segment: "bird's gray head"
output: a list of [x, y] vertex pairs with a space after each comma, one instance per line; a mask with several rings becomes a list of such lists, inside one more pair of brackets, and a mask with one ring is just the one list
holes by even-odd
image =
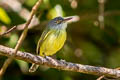
[[55, 18], [50, 21], [49, 20], [48, 27], [49, 27], [53, 29], [66, 29], [67, 25], [67, 21], [73, 18], [65, 18], [65, 19], [61, 17], [57, 17]]

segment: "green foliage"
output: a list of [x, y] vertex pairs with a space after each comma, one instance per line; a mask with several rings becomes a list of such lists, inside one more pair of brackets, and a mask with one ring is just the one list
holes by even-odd
[[18, 39], [18, 35], [16, 34], [12, 34], [10, 37], [8, 42], [7, 43], [10, 47], [14, 47], [16, 44]]
[[26, 5], [30, 7], [34, 6], [34, 4], [38, 1], [36, 0], [26, 0], [25, 3]]
[[[45, 22], [57, 16], [61, 16], [65, 17], [66, 16], [71, 16], [75, 15], [80, 16], [80, 21], [69, 24], [67, 29], [68, 37], [67, 35], [67, 40], [63, 48], [58, 52], [56, 54], [54, 57], [59, 60], [65, 60], [69, 62], [79, 63], [84, 64], [90, 65], [107, 67], [114, 68], [120, 67], [120, 16], [120, 12], [119, 14], [120, 6], [120, 0], [115, 0], [117, 1], [111, 0], [106, 0], [105, 5], [105, 10], [104, 14], [105, 18], [104, 22], [105, 26], [102, 30], [99, 26], [98, 18], [99, 10], [99, 5], [98, 0], [76, 0], [77, 2], [77, 7], [73, 9], [70, 2], [74, 0], [43, 0], [43, 2], [40, 6], [35, 16], [39, 19], [41, 26], [34, 27], [28, 31], [28, 34], [22, 45], [20, 49], [22, 51], [30, 52], [36, 54], [36, 48], [37, 42], [45, 26], [43, 26]], [[4, 77], [4, 80], [94, 80], [98, 77], [96, 76], [72, 72], [63, 71], [49, 68], [44, 66], [41, 66], [37, 72], [31, 74], [27, 73], [29, 65], [29, 63], [22, 61], [18, 60], [14, 60], [14, 64], [11, 64], [6, 73]], [[20, 12], [21, 10], [17, 12], [14, 11], [10, 8], [1, 6], [0, 9], [0, 34], [4, 32], [12, 26], [24, 24], [26, 21], [22, 16], [21, 18]], [[8, 34], [7, 35], [0, 38], [0, 44], [8, 46], [14, 48], [20, 35], [21, 35], [22, 30], [16, 29], [15, 31]], [[22, 4], [21, 2], [22, 8], [23, 10], [23, 8], [29, 11], [30, 11], [37, 0], [19, 0], [23, 2]], [[0, 56], [0, 65], [1, 67], [7, 57]]]
[[4, 9], [0, 7], [0, 21], [1, 21], [6, 24], [10, 24], [11, 22], [11, 20]]

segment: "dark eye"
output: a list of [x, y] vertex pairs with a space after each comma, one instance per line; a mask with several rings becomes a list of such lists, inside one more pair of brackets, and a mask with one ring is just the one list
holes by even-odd
[[58, 24], [62, 22], [62, 20], [56, 20], [56, 21], [54, 22]]

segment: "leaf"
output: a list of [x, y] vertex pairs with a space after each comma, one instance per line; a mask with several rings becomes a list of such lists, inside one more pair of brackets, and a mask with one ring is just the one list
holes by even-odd
[[6, 24], [10, 24], [11, 22], [11, 20], [4, 9], [0, 7], [0, 21], [1, 21]]
[[16, 60], [22, 72], [25, 73], [27, 72], [29, 67], [28, 68], [28, 63], [24, 61], [20, 60]]
[[50, 19], [54, 18], [58, 16], [62, 16], [62, 18], [65, 14], [63, 10], [61, 5], [57, 4], [55, 7], [50, 10], [49, 11], [47, 17]]
[[35, 4], [37, 0], [26, 0], [25, 4], [30, 7], [34, 6], [34, 4]]
[[11, 47], [14, 47], [16, 44], [18, 40], [18, 35], [16, 34], [12, 34], [10, 37], [10, 38], [7, 44]]

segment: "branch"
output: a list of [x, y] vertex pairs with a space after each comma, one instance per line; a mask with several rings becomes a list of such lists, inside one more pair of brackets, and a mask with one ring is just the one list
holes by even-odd
[[105, 0], [98, 0], [99, 6], [99, 17], [98, 15], [99, 24], [101, 29], [104, 29], [104, 6]]
[[[120, 70], [112, 69], [101, 67], [96, 67], [87, 65], [77, 64], [69, 62], [67, 62], [63, 60], [57, 60], [50, 58], [52, 57], [42, 58], [44, 57], [34, 55], [31, 53], [18, 51], [14, 58], [18, 59], [32, 63], [35, 63], [39, 65], [43, 65], [47, 66], [51, 68], [55, 68], [61, 70], [71, 71], [84, 73], [88, 74], [97, 75], [102, 76], [100, 75], [105, 75], [107, 77], [120, 78]], [[6, 56], [10, 57], [10, 56], [14, 55], [14, 49], [10, 48], [0, 45], [0, 55]]]
[[[17, 0], [0, 0], [0, 6], [4, 8], [5, 10], [9, 12], [9, 11], [13, 11], [19, 14], [19, 16], [26, 20], [27, 21], [28, 20], [30, 15], [31, 15], [30, 11], [23, 7], [21, 2]], [[30, 29], [34, 27], [32, 26], [35, 26], [39, 24], [40, 24], [40, 23], [37, 17], [35, 16], [34, 16], [31, 22], [28, 27]], [[24, 30], [24, 28], [25, 24], [20, 24], [22, 25], [17, 25], [17, 29], [20, 30]], [[13, 6], [13, 4], [14, 4], [14, 5]]]
[[21, 35], [15, 47], [15, 50], [13, 55], [5, 61], [0, 71], [0, 77], [2, 77], [2, 76], [6, 70], [8, 66], [12, 61], [18, 50], [24, 40], [26, 36], [28, 31], [28, 27], [31, 22], [31, 21], [34, 16], [34, 15], [42, 1], [43, 0], [38, 0], [34, 6], [33, 6], [30, 16], [28, 20], [25, 24], [24, 26], [24, 30]]
[[17, 26], [15, 26], [11, 28], [5, 32], [1, 34], [0, 33], [0, 37], [5, 35], [11, 32], [16, 29]]

